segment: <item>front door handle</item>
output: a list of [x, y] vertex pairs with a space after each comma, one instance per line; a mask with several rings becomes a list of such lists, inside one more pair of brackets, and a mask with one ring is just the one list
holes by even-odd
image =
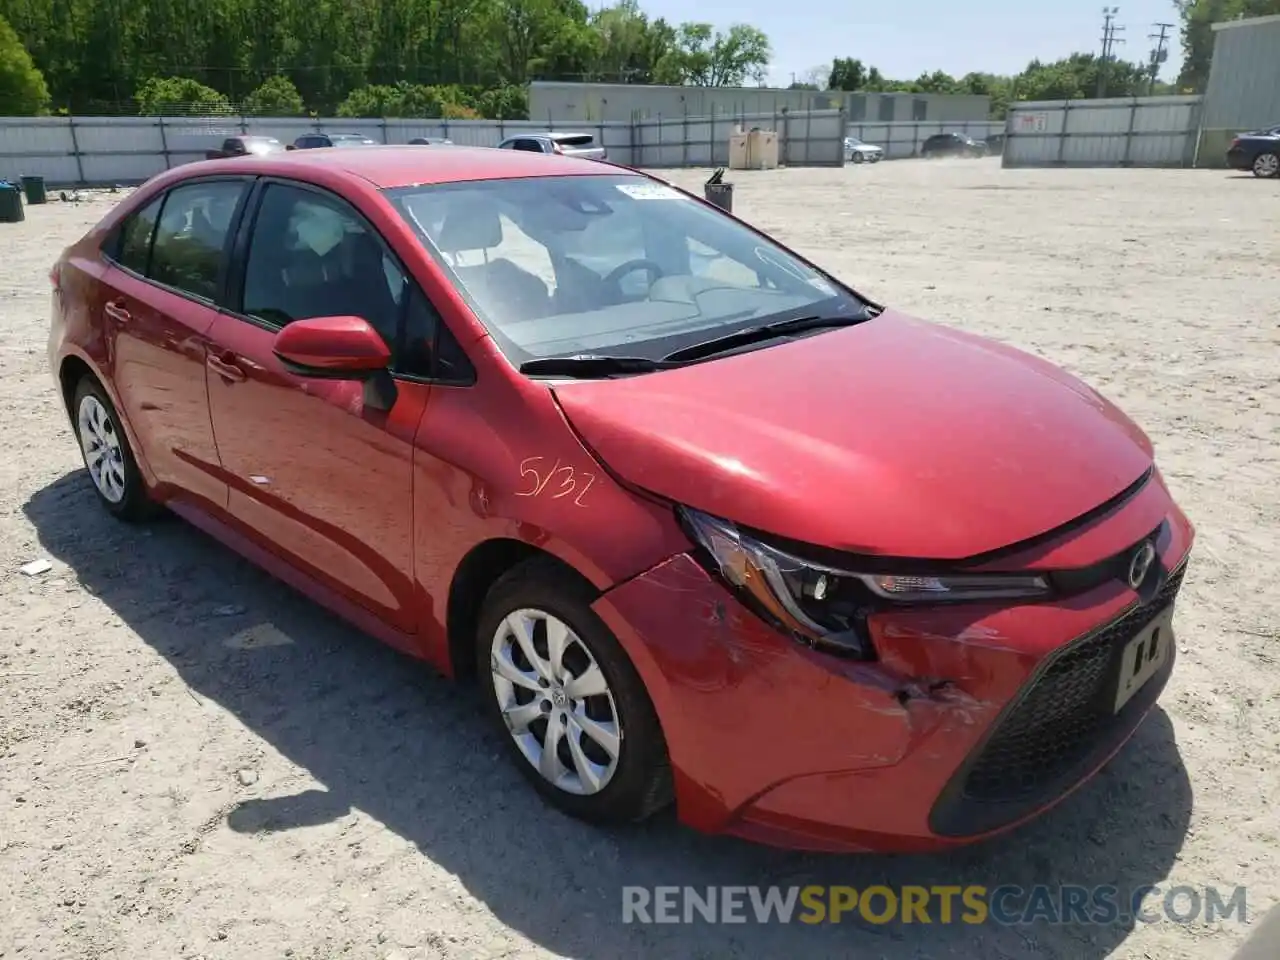
[[228, 352], [220, 356], [208, 355], [206, 359], [207, 366], [225, 380], [232, 382], [242, 382], [247, 379], [247, 375], [243, 368], [236, 363], [234, 355]]
[[131, 316], [129, 312], [123, 305], [121, 301], [108, 302], [104, 307], [104, 313], [109, 317], [119, 323], [127, 323], [131, 320]]

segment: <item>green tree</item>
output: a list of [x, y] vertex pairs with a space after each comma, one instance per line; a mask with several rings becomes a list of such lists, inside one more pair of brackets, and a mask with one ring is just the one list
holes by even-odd
[[355, 89], [337, 108], [337, 116], [348, 118], [429, 118], [474, 119], [480, 116], [470, 95], [457, 86], [429, 86], [402, 82], [391, 85], [368, 85]]
[[828, 89], [849, 92], [856, 92], [864, 89], [866, 81], [866, 71], [862, 61], [852, 58], [842, 58], [838, 57], [833, 59], [828, 79]]
[[659, 82], [692, 84], [706, 86], [740, 86], [750, 79], [759, 81], [764, 77], [773, 54], [767, 36], [755, 27], [743, 24], [733, 24], [722, 34], [707, 23], [685, 22], [677, 30], [674, 47], [662, 57], [655, 69]]
[[650, 21], [634, 0], [622, 0], [617, 5], [599, 10], [591, 18], [590, 25], [600, 39], [593, 72], [599, 79], [610, 82], [639, 83], [653, 83], [657, 63], [675, 47], [676, 30], [661, 18]]
[[232, 112], [228, 99], [221, 93], [190, 78], [180, 77], [153, 77], [142, 84], [135, 94], [139, 116], [187, 116], [226, 115]]
[[524, 87], [508, 86], [484, 91], [477, 99], [477, 108], [483, 117], [491, 119], [528, 119], [528, 97]]
[[46, 112], [50, 99], [43, 75], [35, 66], [31, 56], [8, 21], [0, 16], [0, 115], [15, 116], [31, 116]]
[[261, 116], [304, 116], [307, 112], [301, 94], [288, 78], [281, 76], [274, 76], [264, 82], [247, 96], [242, 103], [241, 108], [243, 114]]
[[1173, 0], [1182, 23], [1181, 43], [1185, 60], [1176, 84], [1179, 89], [1188, 92], [1202, 92], [1208, 79], [1214, 41], [1213, 23], [1243, 18], [1280, 14], [1280, 0]]

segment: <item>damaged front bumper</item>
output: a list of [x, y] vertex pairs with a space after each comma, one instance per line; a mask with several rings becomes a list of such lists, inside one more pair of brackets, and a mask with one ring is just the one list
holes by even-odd
[[[609, 591], [594, 606], [623, 644], [646, 684], [663, 727], [673, 767], [679, 818], [689, 827], [789, 848], [831, 851], [911, 851], [951, 847], [1004, 831], [1051, 807], [1098, 769], [1128, 739], [1167, 681], [1173, 658], [1102, 734], [1039, 791], [995, 817], [964, 808], [966, 776], [997, 734], [1009, 731], [1011, 713], [1066, 650], [1133, 614], [1135, 595], [1121, 583], [1109, 583], [1066, 601], [1017, 605], [975, 604], [881, 612], [868, 621], [878, 658], [874, 663], [846, 660], [805, 647], [767, 625], [689, 555], [680, 555]], [[1176, 573], [1191, 543], [1188, 524], [1163, 544], [1162, 560]], [[1107, 657], [1118, 655], [1119, 645], [1108, 640]], [[1115, 684], [1097, 671], [1095, 682]]]

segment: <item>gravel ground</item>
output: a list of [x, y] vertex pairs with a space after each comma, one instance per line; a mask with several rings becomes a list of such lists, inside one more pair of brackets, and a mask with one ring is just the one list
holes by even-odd
[[[31, 208], [24, 224], [0, 226], [0, 398], [9, 437], [0, 473], [0, 956], [73, 958], [584, 957], [887, 957], [1224, 958], [1249, 930], [1241, 923], [1080, 926], [626, 926], [619, 921], [622, 884], [1015, 883], [1246, 885], [1253, 917], [1280, 897], [1280, 586], [1276, 581], [1280, 523], [1280, 348], [1280, 194], [1275, 183], [1204, 171], [1002, 171], [995, 161], [902, 162], [839, 170], [736, 173], [738, 212], [897, 307], [1009, 341], [1057, 361], [1102, 389], [1149, 430], [1172, 488], [1199, 528], [1198, 548], [1176, 618], [1183, 655], [1161, 705], [1105, 773], [1047, 817], [1009, 837], [947, 857], [821, 857], [783, 853], [693, 834], [665, 821], [618, 833], [595, 832], [542, 808], [486, 737], [471, 696], [352, 630], [176, 520], [141, 531], [110, 522], [97, 507], [46, 370], [47, 270], [59, 251], [108, 209], [115, 195]], [[279, 632], [245, 643], [242, 630], [269, 620]], [[18, 568], [43, 556], [53, 569], [31, 578]], [[697, 185], [706, 171], [680, 171], [673, 179]]]

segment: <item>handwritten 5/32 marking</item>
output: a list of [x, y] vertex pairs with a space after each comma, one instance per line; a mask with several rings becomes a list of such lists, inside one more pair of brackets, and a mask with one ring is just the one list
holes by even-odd
[[545, 463], [545, 456], [526, 457], [519, 465], [520, 476], [530, 485], [526, 490], [517, 491], [516, 496], [536, 497], [551, 489], [550, 499], [573, 498], [572, 502], [577, 506], [584, 506], [582, 499], [593, 484], [596, 476], [593, 472], [575, 470], [571, 465], [563, 465], [558, 458], [546, 473], [539, 465]]

